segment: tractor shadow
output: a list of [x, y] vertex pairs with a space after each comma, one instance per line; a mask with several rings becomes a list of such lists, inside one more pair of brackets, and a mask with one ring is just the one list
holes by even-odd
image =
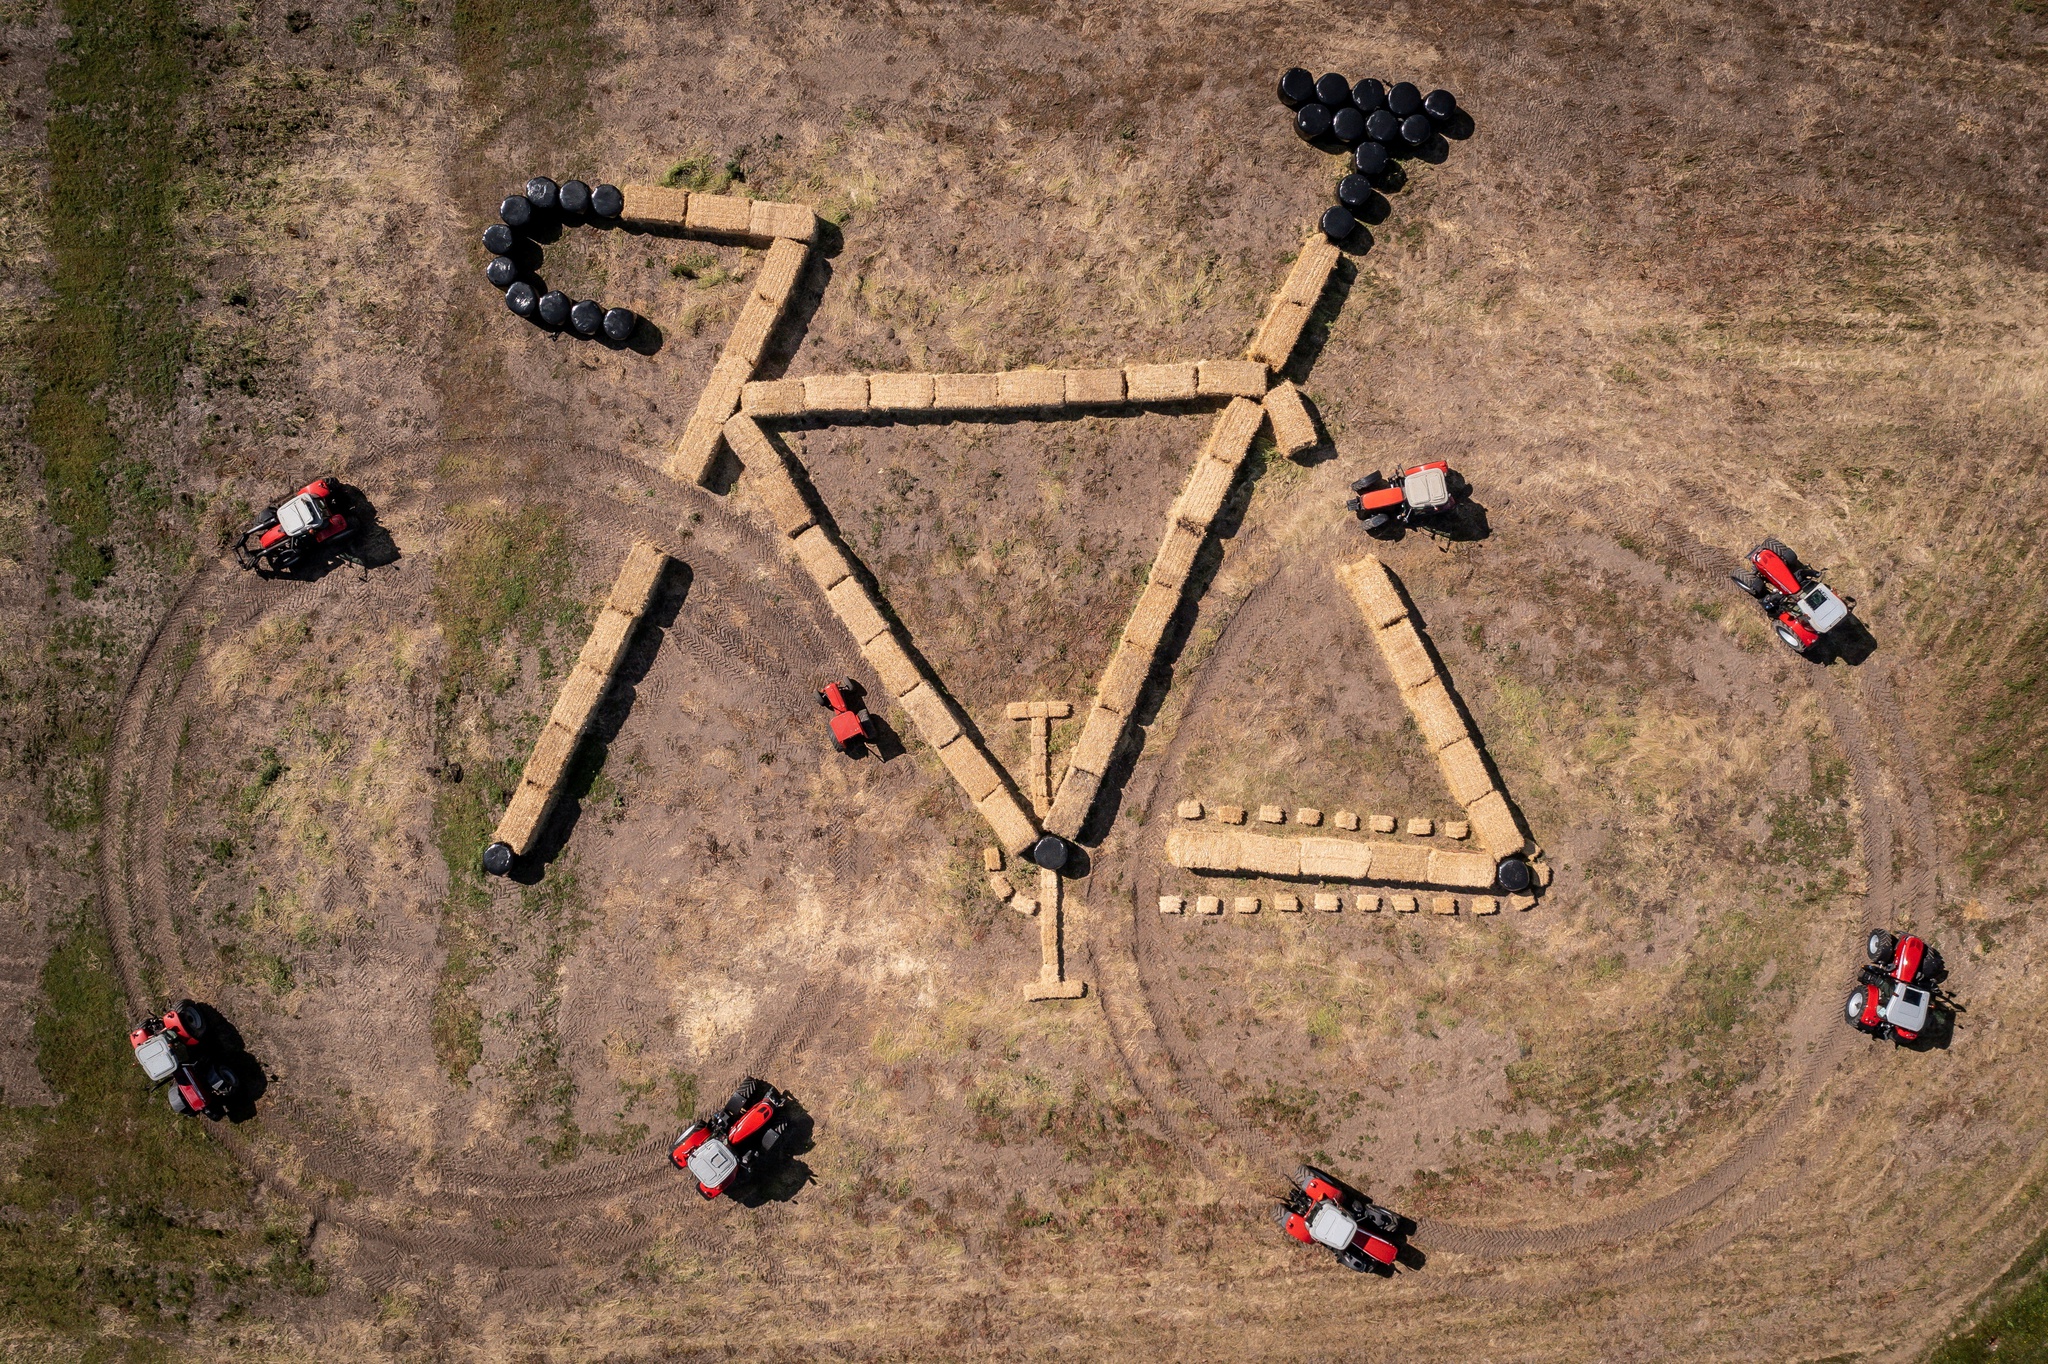
[[1949, 1050], [1953, 1042], [1958, 1016], [1969, 1011], [1959, 1001], [1937, 987], [1926, 1028], [1915, 1039], [1898, 1041], [1894, 1044], [1904, 1050], [1921, 1053]]
[[226, 1121], [239, 1124], [256, 1117], [256, 1106], [265, 1095], [272, 1077], [267, 1067], [249, 1053], [239, 1029], [212, 1004], [202, 1001], [193, 1001], [206, 1026], [202, 1038], [204, 1052], [235, 1075], [235, 1093], [223, 1105]]
[[1877, 651], [1877, 641], [1867, 626], [1853, 613], [1825, 637], [1822, 646], [1813, 652], [1814, 661], [1824, 666], [1839, 662], [1851, 667], [1860, 666]]
[[562, 796], [535, 844], [526, 855], [515, 858], [507, 878], [525, 886], [540, 882], [548, 865], [559, 856], [585, 812], [616, 738], [632, 711], [639, 685], [646, 678], [688, 595], [694, 579], [688, 564], [672, 559], [667, 564], [620, 667], [570, 765]]
[[1366, 532], [1369, 538], [1386, 543], [1399, 543], [1411, 534], [1427, 536], [1437, 541], [1439, 550], [1447, 550], [1449, 544], [1482, 542], [1491, 536], [1490, 520], [1486, 506], [1468, 495], [1455, 502], [1453, 511], [1429, 521], [1411, 525], [1396, 522], [1379, 530]]
[[778, 1158], [772, 1170], [757, 1181], [728, 1195], [742, 1207], [757, 1208], [770, 1203], [789, 1203], [816, 1180], [814, 1172], [800, 1157], [814, 1149], [815, 1120], [797, 1099], [789, 1097], [786, 1108], [790, 1129], [783, 1148], [787, 1158]]

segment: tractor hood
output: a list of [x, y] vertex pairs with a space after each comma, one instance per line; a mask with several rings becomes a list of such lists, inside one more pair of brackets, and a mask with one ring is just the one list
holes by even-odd
[[1333, 1202], [1325, 1200], [1319, 1204], [1308, 1220], [1308, 1228], [1311, 1236], [1316, 1242], [1334, 1250], [1343, 1250], [1351, 1246], [1358, 1233], [1358, 1223]]

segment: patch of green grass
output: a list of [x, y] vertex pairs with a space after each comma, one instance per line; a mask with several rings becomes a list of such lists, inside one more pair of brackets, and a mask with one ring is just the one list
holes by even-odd
[[148, 466], [126, 456], [110, 408], [161, 409], [170, 398], [186, 344], [179, 313], [181, 287], [171, 257], [171, 226], [177, 191], [178, 107], [190, 76], [179, 8], [171, 0], [65, 0], [60, 9], [68, 33], [50, 70], [48, 229], [52, 315], [32, 335], [34, 389], [28, 432], [43, 454], [49, 516], [67, 535], [56, 562], [78, 595], [90, 595], [114, 568], [123, 492], [149, 484]]
[[722, 193], [736, 183], [745, 182], [746, 173], [742, 163], [746, 153], [744, 149], [730, 157], [722, 160], [708, 151], [698, 150], [673, 164], [663, 177], [662, 185], [672, 188], [682, 188], [695, 192]]
[[510, 632], [534, 641], [548, 624], [570, 630], [583, 622], [583, 607], [566, 595], [571, 568], [561, 512], [545, 505], [488, 513], [452, 542], [437, 564], [433, 597], [436, 616], [450, 649], [444, 680], [444, 702], [481, 679], [491, 647]]
[[77, 1357], [125, 1357], [130, 1344], [152, 1345], [146, 1333], [186, 1325], [203, 1294], [217, 1310], [235, 1311], [251, 1291], [279, 1288], [306, 1294], [324, 1291], [299, 1235], [281, 1222], [264, 1226], [245, 1175], [222, 1146], [209, 1140], [198, 1122], [176, 1117], [136, 1067], [125, 1037], [130, 1021], [102, 926], [84, 905], [42, 971], [43, 1007], [34, 1025], [38, 1068], [60, 1099], [53, 1108], [0, 1108], [0, 1140], [21, 1153], [0, 1196], [14, 1213], [0, 1223], [0, 1320], [21, 1331], [49, 1333], [66, 1341]]
[[472, 765], [462, 782], [442, 785], [435, 798], [432, 819], [433, 836], [448, 871], [448, 890], [440, 908], [437, 945], [445, 954], [438, 975], [430, 1017], [430, 1030], [436, 1057], [453, 1082], [467, 1085], [468, 1071], [482, 1059], [483, 1014], [470, 990], [492, 968], [488, 916], [493, 901], [481, 867], [481, 852], [490, 840], [503, 805], [520, 779], [520, 768], [511, 761]]
[[599, 55], [589, 0], [456, 0], [452, 20], [456, 56], [471, 97], [484, 104], [499, 101], [516, 80], [548, 91], [550, 103], [559, 108], [581, 109], [587, 101], [587, 71]]
[[1961, 671], [1977, 701], [1962, 710], [1959, 722], [1965, 741], [1963, 779], [1972, 801], [1966, 820], [1972, 835], [1960, 855], [1974, 882], [2005, 863], [2040, 833], [2040, 812], [2048, 802], [2048, 622], [2035, 621], [2000, 650], [1997, 668], [1965, 666]]
[[1925, 1357], [1928, 1364], [2048, 1364], [2048, 1274], [2042, 1274], [2043, 1261], [2048, 1259], [2048, 1232], [2041, 1234], [1987, 1296], [1990, 1306], [1979, 1305], [1979, 1318], [1973, 1326], [1941, 1342]]

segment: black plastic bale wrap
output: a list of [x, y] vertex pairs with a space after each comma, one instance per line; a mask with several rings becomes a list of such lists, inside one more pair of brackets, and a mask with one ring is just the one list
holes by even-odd
[[1339, 203], [1355, 213], [1363, 209], [1369, 202], [1374, 191], [1370, 180], [1363, 174], [1352, 174], [1344, 178], [1338, 185], [1337, 198]]
[[482, 234], [482, 244], [492, 255], [501, 256], [510, 255], [517, 240], [511, 228], [502, 223], [495, 223], [487, 227]]
[[632, 310], [620, 307], [610, 309], [603, 315], [602, 326], [603, 333], [609, 340], [622, 344], [631, 338], [638, 326], [638, 317]]
[[1420, 147], [1429, 141], [1435, 134], [1435, 126], [1426, 115], [1418, 113], [1405, 119], [1401, 126], [1401, 134], [1404, 142], [1413, 147]]
[[509, 258], [503, 255], [493, 256], [486, 268], [487, 279], [495, 288], [504, 289], [512, 285], [518, 274], [517, 265]]
[[601, 219], [615, 219], [622, 213], [624, 201], [622, 192], [618, 187], [608, 184], [600, 184], [591, 191], [591, 215]]
[[1319, 225], [1321, 230], [1330, 242], [1339, 242], [1351, 236], [1356, 228], [1356, 219], [1350, 210], [1340, 205], [1331, 205], [1322, 215]]
[[552, 328], [562, 328], [568, 320], [572, 303], [562, 291], [552, 290], [540, 297], [537, 307], [538, 318], [543, 324]]
[[1331, 130], [1333, 119], [1332, 111], [1326, 106], [1319, 103], [1303, 105], [1296, 113], [1295, 124], [1298, 135], [1307, 140], [1313, 141], [1328, 135]]
[[604, 310], [601, 304], [592, 300], [582, 300], [573, 304], [569, 313], [569, 328], [579, 336], [595, 337], [601, 329]]
[[525, 195], [537, 211], [550, 212], [557, 209], [559, 203], [557, 183], [547, 176], [535, 176], [526, 183]]
[[591, 202], [591, 189], [586, 183], [572, 178], [559, 186], [558, 199], [560, 210], [564, 215], [581, 218], [589, 213]]
[[1423, 98], [1423, 112], [1433, 119], [1439, 122], [1447, 121], [1455, 115], [1458, 106], [1454, 96], [1448, 91], [1440, 88], [1432, 91]]
[[535, 314], [537, 307], [537, 296], [533, 284], [522, 280], [513, 283], [506, 289], [505, 298], [507, 308], [521, 317], [532, 318]]
[[501, 221], [510, 228], [516, 229], [527, 225], [533, 219], [533, 205], [523, 194], [510, 196], [502, 201], [499, 211]]
[[1338, 140], [1348, 146], [1355, 145], [1365, 139], [1367, 118], [1364, 112], [1354, 107], [1348, 106], [1337, 111], [1332, 120], [1332, 132]]
[[1400, 135], [1400, 119], [1387, 110], [1383, 109], [1370, 114], [1367, 121], [1367, 136], [1374, 141], [1384, 144], [1396, 143]]
[[1388, 92], [1388, 109], [1398, 117], [1404, 119], [1422, 111], [1422, 94], [1412, 82], [1403, 81], [1394, 85]]
[[1352, 92], [1352, 102], [1363, 111], [1369, 113], [1386, 106], [1386, 87], [1384, 83], [1374, 78], [1364, 78], [1354, 84]]
[[1281, 103], [1293, 110], [1316, 99], [1315, 78], [1306, 69], [1296, 67], [1283, 72], [1278, 81], [1277, 96]]
[[1376, 141], [1363, 142], [1356, 150], [1353, 159], [1358, 173], [1368, 176], [1383, 174], [1391, 163], [1391, 157], [1385, 145]]
[[1330, 106], [1333, 110], [1348, 105], [1351, 100], [1351, 84], [1342, 74], [1328, 73], [1317, 79], [1315, 86], [1315, 95], [1317, 102]]

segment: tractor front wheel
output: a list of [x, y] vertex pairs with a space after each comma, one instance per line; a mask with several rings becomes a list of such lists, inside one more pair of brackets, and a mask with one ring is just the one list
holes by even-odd
[[725, 1106], [725, 1111], [735, 1119], [747, 1112], [761, 1097], [763, 1086], [759, 1080], [749, 1077], [742, 1081]]
[[1884, 930], [1873, 930], [1869, 935], [1866, 942], [1866, 952], [1870, 962], [1881, 965], [1888, 965], [1893, 960], [1898, 941], [1894, 935]]
[[1773, 627], [1777, 636], [1785, 645], [1796, 653], [1804, 655], [1806, 647], [1795, 632], [1788, 626], [1782, 623], [1778, 623]]
[[1788, 569], [1796, 573], [1800, 566], [1800, 560], [1797, 554], [1781, 542], [1773, 538], [1766, 538], [1759, 547], [1776, 555], [1783, 561]]

